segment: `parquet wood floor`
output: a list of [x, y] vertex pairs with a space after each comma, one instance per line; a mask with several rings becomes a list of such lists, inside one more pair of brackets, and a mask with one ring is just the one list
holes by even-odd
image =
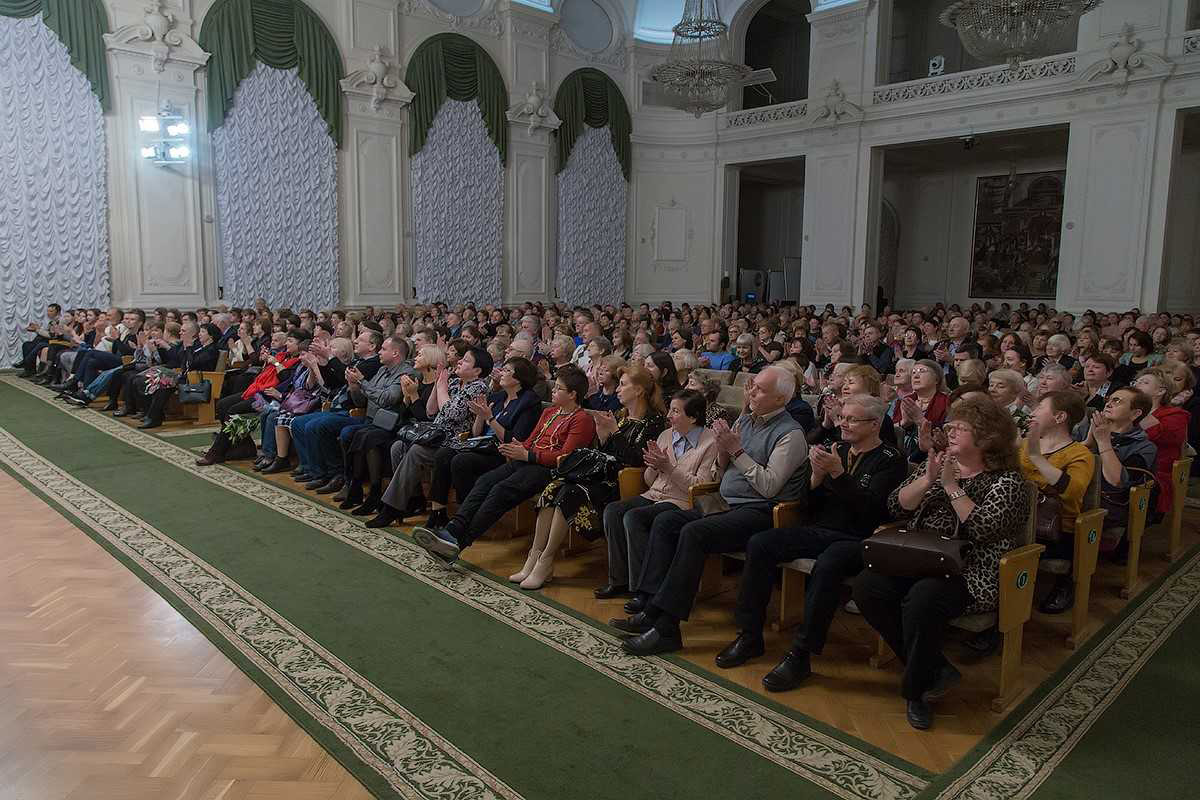
[[7, 800], [366, 800], [372, 796], [267, 696], [173, 608], [108, 553], [8, 475], [0, 471], [0, 505], [6, 521], [0, 559], [0, 798]]

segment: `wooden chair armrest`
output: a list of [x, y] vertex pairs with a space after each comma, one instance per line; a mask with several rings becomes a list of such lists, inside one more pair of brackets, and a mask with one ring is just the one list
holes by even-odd
[[132, 355], [122, 355], [121, 358], [122, 365], [128, 365], [134, 362], [134, 358]]
[[350, 416], [354, 418], [366, 418], [366, 408], [352, 408], [350, 411]]
[[776, 503], [773, 508], [773, 524], [775, 528], [795, 527], [800, 525], [807, 506], [806, 502], [798, 501]]
[[701, 496], [719, 491], [720, 484], [717, 482], [705, 482], [691, 485], [688, 494], [690, 506], [694, 506], [697, 499]]
[[1001, 557], [999, 565], [999, 630], [1003, 633], [1007, 633], [1018, 628], [1030, 619], [1039, 557], [1046, 549], [1044, 545], [1035, 543], [1012, 550]]
[[1085, 578], [1095, 572], [1099, 549], [1101, 531], [1107, 511], [1103, 509], [1094, 509], [1080, 513], [1077, 517], [1075, 523], [1074, 547], [1072, 571], [1077, 578]]
[[894, 521], [880, 525], [874, 530], [872, 535], [883, 533], [900, 531], [905, 525], [907, 521]]
[[642, 493], [647, 489], [644, 479], [644, 472], [642, 468], [632, 467], [627, 467], [620, 470], [618, 476], [619, 494], [620, 500], [629, 499]]

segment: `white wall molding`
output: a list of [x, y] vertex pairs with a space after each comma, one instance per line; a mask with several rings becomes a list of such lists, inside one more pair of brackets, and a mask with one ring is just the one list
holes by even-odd
[[341, 90], [347, 96], [352, 113], [357, 106], [358, 113], [367, 112], [390, 119], [398, 119], [402, 108], [410, 103], [415, 95], [400, 78], [397, 67], [377, 44], [364, 68], [352, 72], [340, 81]]
[[1113, 41], [1105, 56], [1082, 71], [1079, 79], [1082, 84], [1105, 80], [1113, 86], [1119, 95], [1125, 95], [1131, 81], [1154, 78], [1165, 79], [1174, 68], [1174, 64], [1157, 54], [1143, 49], [1143, 42], [1134, 35], [1134, 27], [1127, 22], [1119, 38]]
[[[207, 129], [199, 96], [198, 71], [209, 58], [189, 34], [177, 11], [161, 2], [146, 6], [143, 17], [104, 36], [112, 67], [113, 113], [109, 116], [113, 237], [113, 303], [149, 306], [165, 305], [198, 306], [215, 297], [215, 286], [208, 285], [205, 252], [206, 227], [201, 180], [205, 167]], [[141, 136], [137, 123], [140, 116], [157, 114], [165, 101], [182, 110], [190, 125], [193, 156], [189, 162], [159, 168], [139, 155]]]

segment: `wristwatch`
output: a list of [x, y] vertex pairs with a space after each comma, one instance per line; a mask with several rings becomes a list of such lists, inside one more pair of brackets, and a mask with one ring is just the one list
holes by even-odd
[[948, 499], [952, 502], [956, 500], [966, 496], [967, 494], [965, 490], [959, 489], [959, 490], [949, 494]]

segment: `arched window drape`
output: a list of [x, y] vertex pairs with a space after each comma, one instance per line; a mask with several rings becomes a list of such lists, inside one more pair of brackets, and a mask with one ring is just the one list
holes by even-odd
[[425, 41], [415, 50], [406, 72], [406, 84], [416, 94], [410, 108], [410, 143], [414, 244], [414, 286], [420, 302], [447, 301], [500, 302], [502, 291], [504, 173], [507, 151], [507, 92], [498, 67], [480, 45], [459, 34], [438, 34]]
[[553, 109], [563, 123], [556, 132], [558, 159], [558, 249], [557, 282], [559, 298], [570, 304], [619, 303], [625, 300], [626, 226], [630, 156], [631, 116], [619, 87], [604, 73], [590, 67], [572, 72], [558, 88]]

